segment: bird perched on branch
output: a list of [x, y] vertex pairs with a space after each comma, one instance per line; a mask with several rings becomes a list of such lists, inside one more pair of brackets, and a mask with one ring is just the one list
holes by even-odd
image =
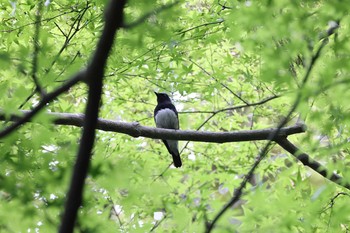
[[[175, 107], [172, 103], [169, 97], [166, 93], [159, 93], [155, 92], [157, 99], [157, 105], [154, 111], [154, 118], [157, 128], [175, 129], [179, 129], [178, 113]], [[178, 140], [162, 140], [166, 147], [169, 153], [172, 155], [174, 166], [178, 168], [182, 166], [180, 155], [178, 149]]]

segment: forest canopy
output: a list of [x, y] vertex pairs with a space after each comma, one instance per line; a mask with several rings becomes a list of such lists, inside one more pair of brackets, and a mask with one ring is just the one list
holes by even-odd
[[[349, 9], [347, 1], [287, 1], [231, 1], [209, 0], [177, 1], [164, 0], [152, 1], [99, 0], [79, 1], [28, 1], [1, 1], [0, 48], [0, 125], [0, 231], [9, 232], [286, 232], [348, 232], [350, 217], [349, 121], [350, 77]], [[180, 130], [155, 128], [154, 116], [157, 98], [154, 92], [168, 93], [178, 112]], [[182, 166], [175, 169], [170, 155], [163, 143], [165, 139], [178, 140]]]

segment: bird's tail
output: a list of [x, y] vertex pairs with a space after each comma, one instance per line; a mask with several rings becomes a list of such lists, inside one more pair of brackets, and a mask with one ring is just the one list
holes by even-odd
[[173, 160], [174, 165], [177, 169], [178, 168], [182, 166], [182, 162], [179, 154], [178, 152], [176, 153], [171, 153]]

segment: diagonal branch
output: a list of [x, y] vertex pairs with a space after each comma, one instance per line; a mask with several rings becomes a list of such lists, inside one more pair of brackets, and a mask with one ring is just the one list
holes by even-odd
[[46, 94], [43, 99], [42, 98], [38, 105], [34, 107], [31, 111], [26, 112], [25, 115], [19, 118], [11, 125], [0, 131], [0, 138], [2, 138], [10, 134], [11, 133], [19, 127], [28, 122], [42, 109], [50, 102], [56, 98], [60, 95], [68, 90], [73, 86], [83, 79], [85, 74], [85, 70], [83, 70], [71, 78], [64, 84], [60, 87], [50, 93]]
[[[259, 165], [261, 161], [265, 158], [270, 147], [274, 139], [278, 135], [280, 131], [289, 120], [289, 119], [301, 101], [303, 96], [302, 91], [299, 91], [293, 104], [287, 115], [278, 125], [277, 130], [271, 133], [269, 137], [269, 140], [259, 154], [255, 162], [242, 181], [239, 186], [235, 191], [233, 196], [229, 202], [224, 205], [224, 206], [218, 213], [211, 222], [206, 222], [206, 232], [208, 233], [212, 231], [214, 227], [217, 222], [225, 212], [239, 200], [246, 185], [253, 175], [256, 169]], [[305, 87], [306, 84], [310, 77], [311, 72], [317, 60], [319, 59], [321, 52], [328, 42], [328, 38], [324, 39], [319, 47], [315, 53], [311, 58], [310, 63], [306, 71], [302, 81], [301, 89]]]
[[197, 63], [191, 59], [188, 60], [195, 65], [210, 77], [217, 82], [223, 87], [227, 90], [237, 98], [247, 105], [249, 105], [249, 103], [243, 99], [243, 98], [234, 92], [226, 85], [220, 82], [219, 81], [216, 77], [211, 74], [201, 66]]
[[[36, 70], [37, 72], [37, 55], [39, 52], [39, 43], [38, 39], [39, 33], [39, 27], [42, 22], [49, 21], [56, 18], [57, 17], [48, 18], [50, 19], [41, 20], [41, 14], [38, 14], [37, 18], [34, 24], [36, 24], [36, 31], [35, 36], [38, 38], [34, 38], [34, 42], [36, 42], [34, 45], [34, 50], [32, 76], [33, 80], [36, 86], [34, 90], [23, 102], [19, 107], [20, 110], [33, 96], [34, 96], [36, 92], [39, 92], [40, 96], [43, 97], [46, 95], [45, 88], [41, 87], [37, 77]], [[64, 33], [57, 23], [54, 23], [62, 33], [65, 38], [65, 41], [63, 45], [59, 51], [54, 57], [52, 62], [50, 66], [45, 69], [45, 74], [48, 74], [56, 62], [58, 58], [61, 54], [67, 47], [69, 43], [77, 32], [83, 28], [84, 26], [79, 27], [78, 25], [73, 33], [71, 33], [75, 24], [79, 25], [82, 18], [90, 6], [88, 1], [86, 7], [82, 10], [78, 11], [79, 15], [78, 15], [77, 19], [75, 19], [68, 34]], [[38, 11], [41, 11], [41, 8], [43, 4], [40, 3], [39, 7], [40, 7]], [[57, 16], [58, 17], [65, 15], [66, 14], [62, 14]], [[70, 13], [75, 12], [73, 9], [71, 12], [67, 12]], [[61, 71], [60, 76], [63, 72], [65, 71]], [[27, 24], [30, 25], [32, 24]]]
[[286, 138], [282, 137], [275, 140], [280, 146], [293, 155], [304, 165], [309, 167], [322, 176], [337, 184], [338, 184], [350, 190], [350, 184], [337, 174], [328, 172], [326, 168], [324, 167], [318, 162], [309, 157], [309, 155], [300, 151], [299, 149]]

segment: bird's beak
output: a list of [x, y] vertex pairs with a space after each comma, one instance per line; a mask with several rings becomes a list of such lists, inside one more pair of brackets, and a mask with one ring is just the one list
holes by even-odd
[[154, 92], [158, 97], [158, 93], [154, 91]]

